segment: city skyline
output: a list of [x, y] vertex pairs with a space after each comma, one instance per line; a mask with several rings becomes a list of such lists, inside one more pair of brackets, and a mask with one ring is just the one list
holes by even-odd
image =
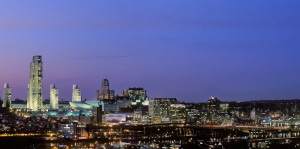
[[[211, 96], [217, 97], [224, 101], [288, 99], [300, 98], [300, 82], [299, 43], [300, 23], [298, 1], [285, 1], [273, 0], [271, 6], [269, 1], [260, 1], [259, 5], [254, 1], [241, 1], [232, 3], [220, 1], [216, 3], [212, 1], [194, 1], [190, 3], [175, 0], [171, 2], [165, 1], [140, 1], [134, 2], [122, 1], [117, 4], [113, 2], [88, 2], [72, 1], [72, 3], [59, 1], [42, 2], [34, 1], [24, 2], [2, 1], [0, 7], [1, 12], [0, 35], [0, 65], [1, 71], [0, 84], [9, 83], [12, 88], [12, 99], [18, 98], [26, 100], [28, 79], [29, 75], [28, 65], [33, 55], [39, 54], [43, 55], [44, 69], [44, 86], [43, 95], [45, 100], [50, 97], [50, 84], [54, 84], [60, 89], [59, 98], [71, 101], [72, 95], [72, 85], [77, 84], [82, 90], [82, 97], [89, 100], [96, 98], [95, 91], [101, 89], [101, 82], [106, 77], [110, 82], [110, 89], [115, 91], [115, 96], [129, 87], [142, 87], [146, 90], [150, 98], [173, 97], [181, 101], [194, 102], [204, 102]], [[3, 95], [3, 89], [0, 89], [0, 94]]]
[[26, 1], [0, 0], [0, 86], [0, 149], [16, 148], [53, 149], [63, 148], [68, 149], [86, 148], [153, 149], [159, 148], [168, 149], [243, 149], [266, 148], [271, 149], [300, 148], [300, 41], [300, 1], [290, 0], [249, 1], [199, 0], [133, 0], [111, 1], [53, 0], [49, 1], [33, 0]]

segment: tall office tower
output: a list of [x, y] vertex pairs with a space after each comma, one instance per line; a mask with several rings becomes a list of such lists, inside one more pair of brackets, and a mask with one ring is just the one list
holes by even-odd
[[28, 84], [27, 89], [27, 109], [32, 109], [30, 107], [31, 103], [30, 96], [30, 84]]
[[42, 56], [40, 55], [38, 55], [33, 57], [33, 61], [30, 64], [30, 76], [29, 95], [29, 109], [33, 110], [34, 111], [38, 111], [42, 109], [43, 107], [43, 96], [42, 92], [43, 86], [43, 69]]
[[78, 85], [73, 85], [73, 90], [72, 99], [73, 103], [74, 101], [81, 102], [81, 89], [78, 88]]
[[55, 84], [51, 84], [50, 87], [50, 110], [57, 110], [58, 108], [58, 90], [55, 86]]
[[114, 97], [114, 90], [109, 90], [109, 81], [106, 79], [105, 78], [102, 82], [102, 88], [101, 90], [97, 90], [97, 100], [109, 99], [113, 99]]
[[[10, 109], [11, 105], [11, 87], [10, 89], [9, 84], [5, 83], [4, 86], [3, 99], [3, 103], [2, 107], [6, 107], [9, 106]], [[9, 105], [7, 105], [7, 101], [9, 104]]]

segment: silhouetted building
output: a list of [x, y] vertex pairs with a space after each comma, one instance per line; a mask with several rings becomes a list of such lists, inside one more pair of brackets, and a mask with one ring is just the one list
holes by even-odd
[[223, 113], [227, 113], [227, 111], [229, 108], [229, 103], [220, 101], [217, 97], [211, 97], [206, 103], [206, 109], [212, 113], [215, 114]]
[[99, 107], [93, 107], [93, 109], [94, 123], [95, 123], [99, 125], [103, 124], [102, 123], [102, 105], [97, 106]]

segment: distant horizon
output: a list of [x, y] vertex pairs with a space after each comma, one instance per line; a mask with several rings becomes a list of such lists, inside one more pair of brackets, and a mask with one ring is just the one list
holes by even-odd
[[[298, 98], [292, 99], [271, 99], [267, 100], [269, 99], [265, 100], [264, 99], [258, 100], [253, 100], [237, 101], [233, 101], [235, 100], [228, 101], [222, 100], [216, 97], [214, 97], [220, 100], [222, 102], [245, 102], [260, 101], [271, 101], [286, 100], [300, 100], [300, 98], [296, 99]], [[175, 97], [155, 97], [151, 98], [150, 96], [149, 100], [155, 98], [176, 98], [178, 101], [188, 103], [202, 103], [207, 101], [195, 102], [188, 102], [179, 100]], [[24, 99], [16, 98], [11, 100], [14, 101], [17, 99], [24, 101], [27, 101], [27, 99]], [[87, 99], [87, 101], [91, 101], [96, 100], [97, 102], [97, 99], [95, 98], [91, 99]], [[65, 101], [69, 101], [71, 102], [72, 100], [59, 99], [59, 103], [61, 100]], [[50, 98], [47, 98], [43, 99], [43, 101], [48, 100], [50, 100]], [[84, 100], [87, 98], [82, 98], [82, 100]], [[210, 98], [207, 99], [207, 100], [208, 101]], [[111, 99], [107, 99], [105, 100], [109, 100]], [[0, 98], [1, 100], [3, 99], [1, 98]], [[117, 96], [116, 94], [115, 96]]]

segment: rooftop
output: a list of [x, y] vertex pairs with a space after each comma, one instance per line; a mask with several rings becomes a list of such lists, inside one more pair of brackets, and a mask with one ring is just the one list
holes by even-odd
[[129, 90], [145, 90], [143, 88], [139, 87], [134, 87], [132, 88], [127, 89]]

